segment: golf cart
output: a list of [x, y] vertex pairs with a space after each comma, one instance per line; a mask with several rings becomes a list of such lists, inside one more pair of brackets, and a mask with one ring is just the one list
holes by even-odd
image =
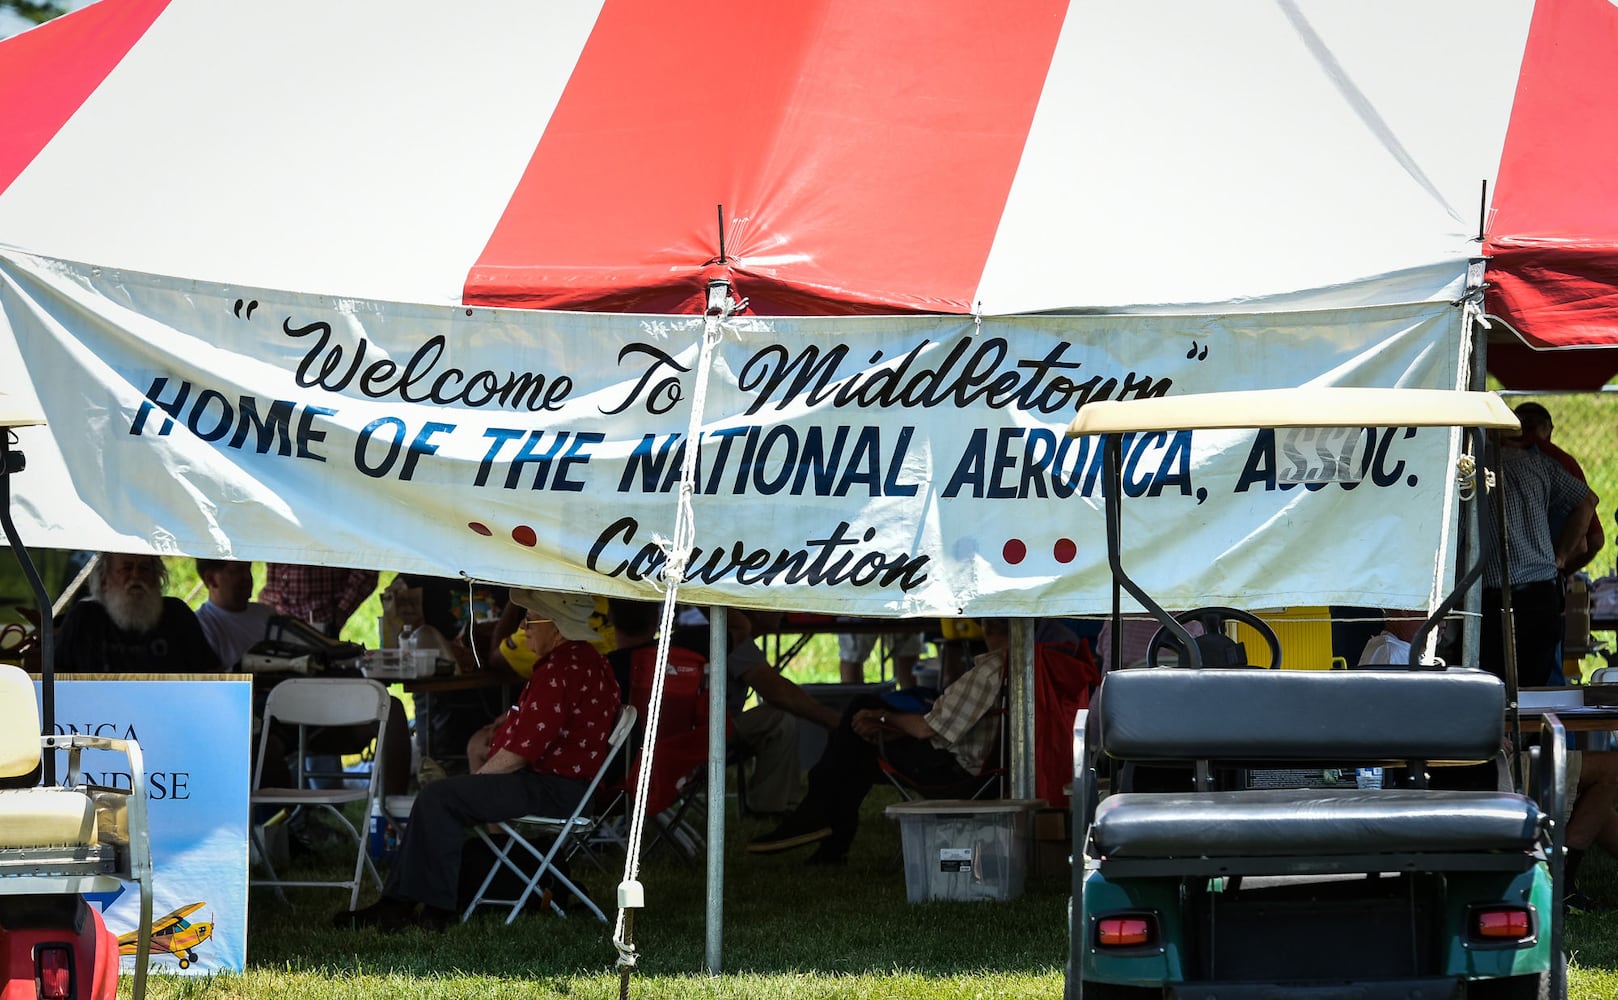
[[[1561, 865], [1566, 766], [1565, 731], [1553, 713], [1543, 717], [1539, 749], [1528, 756], [1526, 792], [1501, 787], [1508, 712], [1516, 718], [1515, 664], [1507, 642], [1506, 680], [1484, 671], [1422, 662], [1428, 636], [1460, 602], [1482, 570], [1478, 559], [1423, 624], [1406, 666], [1344, 670], [1271, 659], [1270, 668], [1220, 665], [1222, 619], [1237, 618], [1263, 632], [1273, 653], [1281, 649], [1263, 620], [1222, 607], [1169, 615], [1124, 569], [1121, 551], [1122, 443], [1130, 434], [1275, 428], [1276, 436], [1337, 427], [1344, 442], [1381, 427], [1464, 427], [1470, 457], [1485, 455], [1485, 431], [1515, 430], [1517, 419], [1493, 393], [1311, 387], [1086, 404], [1068, 433], [1105, 436], [1107, 545], [1114, 586], [1115, 635], [1123, 590], [1160, 623], [1148, 667], [1110, 671], [1074, 730], [1073, 877], [1067, 992], [1068, 1000], [1413, 1000], [1565, 998]], [[1478, 476], [1470, 507], [1487, 523], [1488, 479]], [[1183, 622], [1198, 620], [1214, 639], [1193, 637]], [[1511, 746], [1525, 746], [1513, 720]]]
[[[76, 734], [55, 735], [51, 607], [38, 573], [16, 533], [10, 513], [9, 476], [24, 470], [24, 455], [12, 447], [12, 428], [44, 422], [0, 391], [0, 528], [28, 579], [40, 613], [42, 645], [40, 699], [36, 704], [34, 681], [18, 666], [0, 663], [0, 1000], [117, 1000], [121, 942], [86, 898], [86, 894], [120, 892], [125, 881], [139, 884], [140, 920], [134, 935], [135, 970], [132, 997], [143, 1000], [151, 936], [151, 866], [146, 818], [146, 783], [140, 747], [135, 740]], [[80, 759], [84, 750], [121, 752], [132, 783], [128, 789], [103, 787], [85, 782]], [[67, 775], [56, 775], [57, 751], [66, 753]]]

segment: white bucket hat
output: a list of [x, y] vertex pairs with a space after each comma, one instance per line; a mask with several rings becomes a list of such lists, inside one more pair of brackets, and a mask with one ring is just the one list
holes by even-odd
[[535, 614], [552, 620], [565, 640], [593, 642], [601, 638], [590, 625], [590, 620], [595, 611], [595, 598], [584, 594], [524, 589], [511, 589], [510, 599]]

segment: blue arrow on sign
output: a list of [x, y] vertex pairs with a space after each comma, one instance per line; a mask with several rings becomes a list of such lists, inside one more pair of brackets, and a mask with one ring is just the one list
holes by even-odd
[[108, 892], [88, 893], [84, 894], [86, 900], [99, 905], [100, 910], [103, 914], [126, 890], [121, 885], [114, 890]]

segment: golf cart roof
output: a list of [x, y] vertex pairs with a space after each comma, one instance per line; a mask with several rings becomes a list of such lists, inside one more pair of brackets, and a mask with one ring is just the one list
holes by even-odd
[[41, 425], [45, 423], [44, 415], [33, 405], [12, 394], [0, 390], [0, 428]]
[[1190, 394], [1131, 400], [1098, 401], [1083, 405], [1066, 431], [1072, 437], [1110, 433], [1272, 427], [1464, 426], [1513, 431], [1520, 429], [1520, 422], [1501, 398], [1491, 391], [1306, 386], [1293, 388]]

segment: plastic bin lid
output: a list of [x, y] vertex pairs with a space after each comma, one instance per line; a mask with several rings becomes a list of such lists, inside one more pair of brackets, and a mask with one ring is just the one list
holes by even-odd
[[1011, 813], [1036, 810], [1048, 804], [1042, 799], [958, 800], [918, 800], [892, 804], [886, 807], [885, 814], [890, 817], [928, 815], [946, 815]]

